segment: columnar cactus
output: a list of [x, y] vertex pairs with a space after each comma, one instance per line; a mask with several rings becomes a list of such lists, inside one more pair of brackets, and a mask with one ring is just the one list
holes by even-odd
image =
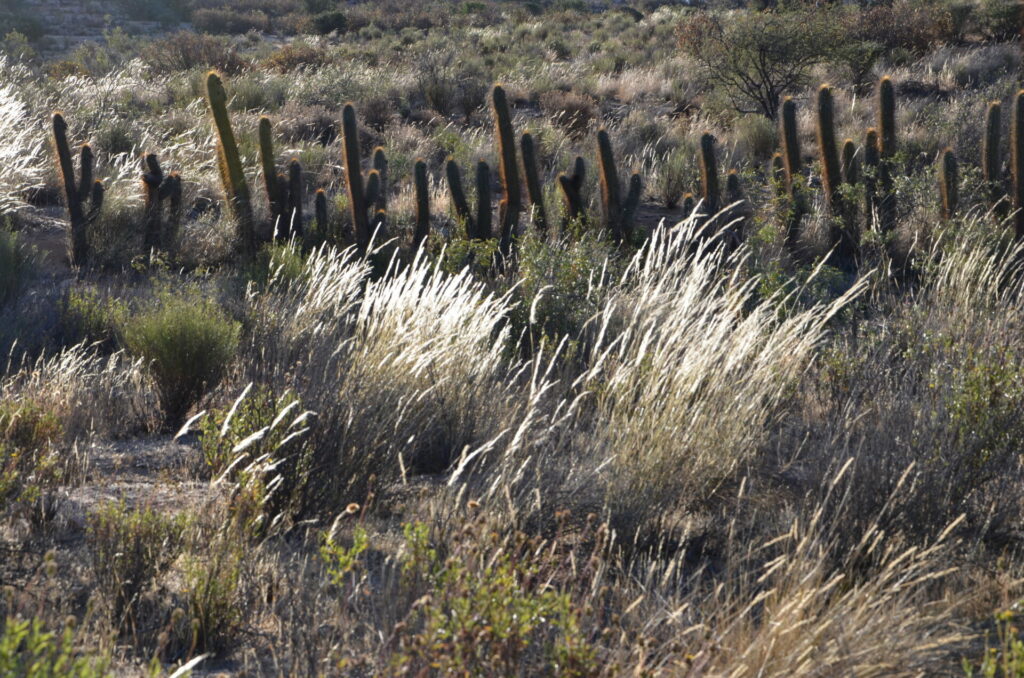
[[476, 219], [472, 215], [462, 182], [461, 173], [455, 160], [450, 157], [446, 164], [446, 175], [452, 200], [457, 216], [465, 225], [467, 237], [471, 239], [485, 240], [491, 238], [491, 184], [490, 169], [486, 162], [482, 160], [478, 162], [476, 170], [476, 181], [478, 204]]
[[69, 217], [68, 252], [70, 262], [75, 266], [85, 265], [88, 255], [88, 245], [87, 230], [101, 208], [104, 196], [103, 183], [93, 180], [94, 158], [91, 148], [88, 144], [82, 146], [80, 153], [80, 176], [77, 181], [67, 136], [67, 125], [62, 113], [55, 112], [52, 119], [54, 149], [65, 195], [65, 199]]
[[276, 167], [276, 158], [273, 147], [272, 128], [271, 120], [267, 116], [263, 116], [259, 119], [258, 130], [260, 157], [265, 189], [271, 214], [272, 226], [275, 232], [282, 227], [285, 215], [285, 209], [284, 205], [286, 198], [281, 192], [282, 187], [278, 181], [278, 173]]
[[349, 103], [344, 105], [342, 117], [343, 146], [346, 180], [350, 208], [357, 247], [363, 252], [368, 248], [371, 235], [368, 211], [361, 168], [361, 156], [358, 137], [358, 128], [355, 110], [353, 104]]
[[875, 211], [878, 206], [877, 183], [880, 166], [880, 153], [878, 143], [878, 134], [876, 129], [872, 127], [866, 131], [864, 148], [865, 152], [864, 162], [865, 170], [864, 176], [865, 198], [865, 218], [869, 223], [874, 219]]
[[939, 183], [941, 199], [942, 217], [947, 220], [951, 219], [955, 214], [958, 203], [958, 167], [955, 155], [951, 148], [945, 148], [941, 154], [939, 164]]
[[379, 146], [374, 149], [372, 161], [373, 168], [379, 176], [379, 188], [375, 200], [373, 200], [375, 211], [379, 217], [382, 213], [386, 213], [387, 207], [387, 179], [388, 165], [386, 153], [383, 147]]
[[855, 142], [848, 137], [844, 142], [841, 155], [842, 176], [844, 182], [851, 185], [857, 185], [860, 181], [859, 163], [856, 155], [856, 147]]
[[[145, 222], [144, 244], [149, 248], [160, 248], [169, 245], [175, 238], [180, 225], [182, 198], [182, 182], [177, 172], [165, 176], [156, 155], [151, 153], [143, 157], [144, 224]], [[168, 201], [167, 220], [163, 220], [162, 205], [164, 201]]]
[[500, 161], [499, 173], [504, 192], [503, 198], [499, 205], [499, 212], [501, 216], [499, 249], [506, 256], [510, 253], [512, 240], [518, 223], [518, 218], [522, 208], [520, 183], [514, 134], [511, 118], [511, 114], [505, 91], [500, 85], [495, 85], [492, 90], [492, 104]]
[[1024, 89], [1020, 89], [1015, 95], [1013, 105], [1013, 117], [1011, 123], [1011, 166], [1013, 191], [1012, 206], [1015, 211], [1014, 220], [1017, 239], [1024, 238]]
[[528, 196], [533, 210], [533, 222], [541, 232], [547, 232], [547, 220], [543, 197], [543, 193], [539, 173], [539, 166], [533, 138], [529, 132], [525, 132], [521, 137], [521, 149]]
[[705, 214], [713, 215], [721, 208], [721, 201], [717, 162], [715, 150], [715, 139], [713, 135], [707, 132], [701, 135], [700, 144], [700, 165], [702, 196]]
[[821, 165], [821, 174], [824, 193], [829, 210], [834, 216], [842, 215], [839, 190], [842, 182], [841, 173], [841, 166], [836, 144], [834, 129], [834, 110], [832, 93], [829, 85], [823, 85], [818, 89], [817, 102], [817, 109], [816, 132], [820, 155]]
[[791, 97], [786, 97], [783, 102], [781, 120], [782, 134], [783, 158], [786, 178], [785, 183], [787, 192], [793, 197], [794, 189], [793, 178], [801, 173], [801, 162], [796, 115], [796, 105]]
[[426, 162], [422, 159], [418, 159], [415, 164], [414, 171], [414, 178], [416, 201], [416, 217], [413, 243], [415, 247], [419, 248], [429, 235], [430, 224], [429, 203], [429, 183]]
[[748, 218], [751, 211], [743, 193], [740, 178], [737, 170], [731, 169], [726, 177], [726, 201], [729, 205], [727, 223], [732, 223], [729, 229], [729, 246], [737, 246], [742, 240]]
[[988, 106], [986, 118], [986, 126], [982, 149], [982, 165], [983, 177], [986, 184], [987, 198], [991, 205], [998, 203], [1003, 197], [1000, 150], [1001, 136], [1001, 102], [993, 101]]
[[566, 207], [566, 219], [571, 220], [577, 220], [585, 217], [585, 212], [582, 197], [582, 189], [585, 178], [585, 160], [577, 155], [574, 162], [574, 169], [572, 175], [560, 174], [557, 179]]
[[206, 90], [208, 103], [214, 123], [218, 140], [217, 147], [220, 172], [228, 206], [235, 219], [238, 239], [243, 252], [248, 253], [254, 252], [257, 244], [249, 187], [244, 172], [237, 144], [235, 139], [227, 109], [227, 96], [218, 72], [212, 71], [207, 76]]
[[630, 178], [629, 189], [624, 203], [622, 199], [620, 184], [609, 135], [605, 129], [600, 129], [597, 134], [600, 188], [602, 200], [602, 210], [606, 229], [610, 232], [615, 241], [619, 242], [630, 237], [632, 233], [633, 222], [642, 190], [642, 184], [637, 173]]
[[880, 80], [878, 88], [878, 118], [879, 150], [883, 159], [892, 157], [896, 153], [897, 139], [895, 116], [896, 105], [895, 98], [895, 88], [890, 78], [886, 76]]
[[304, 195], [301, 164], [298, 158], [292, 158], [289, 164], [288, 180], [287, 229], [280, 229], [286, 231], [281, 235], [286, 239], [294, 235], [301, 238], [303, 231], [303, 203]]
[[325, 190], [321, 188], [316, 191], [314, 199], [314, 211], [317, 228], [322, 237], [330, 237], [329, 230], [328, 202]]

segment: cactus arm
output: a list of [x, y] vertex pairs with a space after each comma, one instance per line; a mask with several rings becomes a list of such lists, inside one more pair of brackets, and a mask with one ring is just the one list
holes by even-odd
[[864, 182], [865, 190], [865, 217], [869, 224], [878, 205], [876, 186], [878, 179], [880, 164], [880, 154], [878, 146], [878, 136], [876, 128], [869, 128], [866, 133], [864, 146], [865, 152], [864, 162], [865, 170]]
[[68, 254], [72, 265], [80, 266], [85, 263], [88, 253], [88, 243], [86, 231], [87, 224], [83, 212], [67, 137], [67, 125], [62, 114], [58, 112], [53, 115], [52, 122], [54, 147], [62, 180], [69, 217], [69, 231]]
[[1015, 211], [1014, 220], [1016, 237], [1019, 239], [1024, 238], [1024, 89], [1020, 89], [1014, 96], [1011, 124], [1011, 166], [1013, 191], [1012, 206]]
[[447, 180], [452, 203], [457, 217], [464, 225], [467, 236], [471, 238], [475, 237], [475, 225], [470, 214], [470, 209], [463, 185], [461, 173], [457, 164], [453, 159], [449, 157], [445, 166]]
[[500, 241], [499, 248], [506, 257], [510, 253], [512, 239], [514, 235], [521, 209], [521, 190], [511, 114], [504, 88], [500, 85], [495, 85], [492, 91], [492, 105], [500, 157], [499, 175], [504, 191], [504, 196], [501, 203]]
[[715, 139], [712, 134], [705, 132], [700, 139], [700, 164], [702, 195], [705, 211], [709, 216], [717, 213], [721, 206], [720, 188], [716, 155], [715, 150]]
[[372, 201], [375, 205], [378, 211], [387, 210], [387, 178], [388, 166], [387, 157], [383, 147], [378, 146], [374, 151], [373, 156], [373, 167], [379, 175], [379, 189], [375, 200]]
[[605, 228], [609, 230], [614, 240], [618, 242], [623, 239], [622, 222], [622, 208], [619, 181], [610, 138], [606, 130], [602, 128], [597, 135], [598, 146], [599, 178], [602, 202], [602, 208], [605, 224]]
[[483, 240], [493, 238], [492, 223], [492, 207], [491, 170], [487, 163], [482, 159], [477, 162], [476, 173], [477, 205], [476, 224], [476, 238]]
[[325, 190], [321, 188], [316, 191], [314, 199], [314, 212], [318, 231], [322, 237], [326, 239], [330, 235], [328, 232], [328, 205]]
[[623, 205], [621, 222], [623, 234], [627, 240], [631, 239], [633, 234], [633, 228], [642, 195], [643, 185], [641, 176], [637, 173], [633, 173], [630, 178], [626, 197]]
[[95, 158], [92, 150], [90, 144], [83, 144], [80, 151], [80, 174], [78, 196], [81, 203], [91, 196], [91, 190], [94, 179], [94, 172]]
[[878, 88], [878, 117], [879, 149], [883, 160], [891, 157], [896, 153], [897, 137], [895, 115], [896, 106], [894, 85], [889, 77], [885, 76], [880, 80]]
[[855, 142], [848, 137], [844, 142], [841, 155], [842, 177], [844, 182], [851, 185], [855, 185], [859, 183], [860, 179], [859, 172], [859, 164], [856, 155], [856, 147]]
[[823, 85], [818, 89], [817, 102], [817, 119], [816, 132], [820, 155], [822, 183], [827, 204], [831, 213], [835, 216], [839, 216], [843, 213], [840, 204], [839, 188], [842, 182], [840, 161], [838, 156], [834, 129], [834, 108], [831, 88], [827, 85]]
[[272, 124], [268, 116], [260, 116], [258, 129], [260, 156], [265, 189], [273, 221], [276, 225], [283, 212], [282, 198], [278, 190], [276, 163], [276, 159], [273, 146], [272, 129]]
[[941, 153], [939, 165], [939, 184], [943, 218], [947, 220], [951, 219], [957, 210], [958, 200], [958, 168], [956, 158], [952, 148], [947, 148]]
[[343, 125], [343, 146], [347, 189], [357, 245], [364, 252], [368, 246], [371, 236], [361, 168], [361, 157], [358, 138], [358, 130], [355, 109], [350, 102], [344, 106], [342, 119]]
[[788, 193], [793, 197], [794, 187], [793, 178], [801, 172], [801, 162], [796, 115], [796, 105], [791, 97], [786, 97], [783, 103], [781, 120], [783, 148], [783, 159], [786, 179], [785, 184]]
[[156, 155], [151, 153], [144, 156], [143, 163], [144, 173], [142, 179], [144, 194], [144, 220], [145, 226], [144, 243], [147, 248], [159, 248], [161, 244], [161, 189], [164, 179], [163, 173]]

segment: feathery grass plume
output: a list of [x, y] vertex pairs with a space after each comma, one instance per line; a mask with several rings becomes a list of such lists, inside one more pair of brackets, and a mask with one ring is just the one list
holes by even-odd
[[720, 186], [718, 172], [718, 167], [715, 147], [716, 143], [715, 137], [709, 132], [701, 134], [700, 143], [700, 163], [702, 196], [703, 208], [708, 215], [714, 215], [719, 211], [721, 204]]
[[582, 157], [577, 156], [574, 161], [574, 167], [572, 175], [558, 174], [558, 184], [564, 199], [566, 210], [566, 219], [571, 222], [585, 218], [585, 211], [582, 196], [582, 189], [585, 178], [586, 165]]
[[500, 228], [499, 247], [502, 254], [507, 257], [511, 250], [511, 245], [522, 207], [521, 202], [521, 189], [514, 134], [510, 109], [504, 88], [500, 85], [495, 85], [492, 90], [492, 109], [500, 159], [499, 172], [504, 194], [499, 206], [500, 220]]
[[988, 200], [990, 204], [995, 204], [1000, 201], [1003, 196], [1003, 192], [1001, 172], [1001, 102], [992, 100], [987, 107], [985, 132], [982, 148], [982, 170], [988, 194]]
[[1015, 211], [1014, 221], [1016, 237], [1020, 239], [1024, 238], [1024, 88], [1015, 93], [1013, 104], [1013, 117], [1011, 123], [1011, 165], [1013, 192], [1013, 201], [1012, 206]]
[[249, 188], [227, 108], [227, 96], [220, 76], [215, 70], [207, 73], [206, 86], [207, 101], [217, 134], [217, 150], [221, 178], [228, 206], [236, 222], [236, 230], [240, 248], [244, 254], [251, 254], [255, 252], [257, 244], [254, 219]]
[[547, 218], [544, 203], [542, 186], [539, 173], [539, 165], [532, 134], [525, 131], [521, 137], [521, 149], [528, 196], [533, 209], [533, 222], [541, 232], [547, 232]]
[[14, 83], [4, 81], [10, 65], [6, 56], [0, 55], [0, 216], [17, 211], [23, 207], [26, 192], [42, 185], [42, 170], [43, 140], [29, 120], [29, 109], [19, 97]]
[[350, 102], [344, 106], [342, 118], [343, 128], [343, 143], [346, 183], [349, 199], [349, 204], [355, 231], [356, 244], [361, 251], [366, 251], [369, 246], [371, 235], [361, 165], [361, 155], [359, 145], [357, 120], [354, 106]]
[[413, 239], [414, 247], [419, 248], [428, 237], [430, 230], [429, 181], [426, 162], [422, 159], [418, 159], [415, 164], [414, 171], [414, 179], [416, 199], [416, 208], [415, 227]]
[[957, 210], [958, 202], [958, 184], [959, 180], [957, 160], [952, 148], [945, 148], [941, 154], [938, 168], [942, 213], [943, 218], [947, 220], [951, 219]]
[[334, 515], [355, 497], [364, 497], [372, 475], [384, 482], [402, 477], [405, 469], [441, 471], [467, 446], [471, 449], [493, 438], [506, 424], [502, 410], [513, 407], [502, 356], [507, 347], [509, 329], [504, 321], [511, 305], [510, 296], [494, 296], [466, 270], [451, 277], [427, 260], [422, 248], [406, 266], [393, 265], [379, 280], [370, 281], [368, 263], [348, 252], [321, 249], [309, 256], [303, 277], [286, 286], [271, 284], [266, 293], [251, 298], [255, 324], [246, 377], [283, 389], [292, 388], [303, 405], [318, 413], [317, 425], [309, 435], [308, 478], [289, 480], [301, 514]]

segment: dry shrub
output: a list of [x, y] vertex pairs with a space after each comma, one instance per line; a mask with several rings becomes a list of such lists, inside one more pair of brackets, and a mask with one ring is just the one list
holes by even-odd
[[246, 68], [248, 64], [230, 44], [226, 38], [194, 33], [190, 31], [180, 31], [165, 38], [155, 40], [147, 44], [142, 54], [142, 58], [156, 73], [175, 73], [195, 69], [215, 69], [228, 74], [237, 74]]
[[263, 60], [263, 64], [266, 68], [280, 72], [285, 73], [307, 68], [321, 66], [329, 60], [326, 53], [321, 47], [304, 42], [297, 41], [285, 45], [274, 51], [270, 56]]
[[31, 401], [57, 417], [61, 422], [66, 440], [70, 442], [88, 434], [117, 437], [150, 431], [155, 427], [158, 408], [153, 384], [140, 360], [132, 360], [120, 352], [107, 356], [100, 355], [87, 344], [78, 344], [51, 356], [43, 356], [6, 379], [0, 388], [3, 398]]
[[576, 138], [580, 138], [585, 135], [598, 115], [597, 103], [589, 96], [573, 91], [554, 90], [540, 94], [540, 105], [542, 110], [559, 124], [563, 126]]

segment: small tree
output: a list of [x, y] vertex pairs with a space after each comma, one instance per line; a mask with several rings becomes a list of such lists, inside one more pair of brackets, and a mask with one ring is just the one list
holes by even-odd
[[782, 96], [787, 92], [806, 85], [810, 69], [815, 65], [830, 58], [841, 42], [842, 35], [835, 21], [828, 18], [826, 12], [803, 9], [783, 12], [696, 13], [678, 28], [680, 47], [697, 61], [709, 82], [724, 89], [738, 112], [749, 113], [759, 112], [773, 120], [777, 117]]

